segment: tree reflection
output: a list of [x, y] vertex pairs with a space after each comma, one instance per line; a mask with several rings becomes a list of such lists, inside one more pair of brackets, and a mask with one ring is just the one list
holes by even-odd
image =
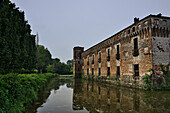
[[35, 102], [34, 102], [28, 106], [26, 112], [24, 113], [36, 113], [37, 111], [36, 112], [37, 108], [39, 108], [44, 103], [48, 100], [47, 99], [51, 93], [51, 90], [54, 90], [54, 93], [57, 93], [57, 91], [60, 87], [61, 86], [67, 84], [65, 85], [69, 88], [73, 88], [73, 79], [71, 78], [62, 77], [58, 77], [53, 79], [52, 79], [45, 85], [44, 86], [39, 92], [38, 95], [38, 100]]

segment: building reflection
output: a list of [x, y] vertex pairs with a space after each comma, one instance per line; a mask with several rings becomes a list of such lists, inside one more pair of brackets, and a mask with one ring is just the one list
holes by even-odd
[[83, 91], [82, 93], [83, 89], [82, 86], [83, 88], [83, 84], [81, 80], [77, 79], [74, 80], [73, 89], [74, 89], [73, 92], [73, 108], [72, 106], [73, 110], [83, 110], [83, 106], [82, 97]]
[[[164, 109], [164, 104], [168, 102], [169, 101], [163, 100], [164, 101], [156, 100], [153, 102], [148, 95], [149, 94], [155, 99], [160, 99], [156, 97], [153, 96], [155, 96], [153, 93], [153, 95], [148, 92], [135, 89], [127, 88], [113, 86], [104, 86], [98, 83], [88, 81], [84, 81], [78, 80], [75, 79], [73, 85], [73, 110], [81, 110], [85, 109], [89, 111], [91, 113], [101, 112], [104, 113], [123, 113], [121, 112], [128, 113], [149, 113], [162, 110], [162, 112], [166, 110], [166, 112], [170, 112], [170, 110], [168, 109]], [[157, 106], [153, 106], [155, 101], [157, 101], [161, 102], [161, 108]]]

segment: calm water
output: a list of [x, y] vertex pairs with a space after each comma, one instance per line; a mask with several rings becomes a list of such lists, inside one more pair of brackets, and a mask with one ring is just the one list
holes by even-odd
[[72, 78], [68, 78], [60, 77], [61, 78], [56, 78], [50, 81], [44, 89], [40, 92], [38, 101], [34, 102], [30, 107], [29, 106], [26, 113], [90, 113], [144, 113], [170, 113], [170, 92], [168, 91], [146, 91], [128, 88], [121, 87], [117, 87], [112, 85], [105, 85], [100, 83], [81, 80], [73, 80]]

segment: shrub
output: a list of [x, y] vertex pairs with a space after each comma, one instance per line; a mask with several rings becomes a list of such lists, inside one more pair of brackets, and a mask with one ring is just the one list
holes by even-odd
[[147, 90], [151, 90], [153, 87], [152, 80], [152, 76], [147, 74], [147, 72], [143, 78], [143, 88]]
[[22, 113], [22, 111], [24, 111], [26, 105], [37, 99], [37, 93], [47, 81], [49, 79], [55, 76], [57, 75], [55, 75], [50, 73], [42, 74], [15, 74], [11, 73], [11, 74], [4, 75], [0, 75], [0, 109], [0, 113]]

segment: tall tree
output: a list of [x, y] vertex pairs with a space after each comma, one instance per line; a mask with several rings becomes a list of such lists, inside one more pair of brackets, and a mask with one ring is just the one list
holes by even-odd
[[39, 64], [39, 68], [38, 69], [40, 73], [45, 72], [47, 72], [46, 67], [47, 69], [47, 67], [51, 62], [52, 58], [51, 60], [51, 54], [48, 50], [48, 49], [41, 45], [39, 45], [39, 59], [38, 60]]
[[25, 16], [23, 11], [19, 11], [19, 8], [16, 8], [15, 4], [10, 2], [9, 0], [4, 0], [4, 1], [0, 3], [0, 48], [0, 73], [14, 72], [18, 71], [22, 68], [26, 69], [31, 70], [35, 68], [36, 60], [36, 56], [35, 58], [36, 52], [35, 39], [35, 35], [31, 35], [31, 28], [27, 21], [25, 20]]
[[73, 73], [73, 58], [72, 60], [68, 60], [67, 63], [67, 64], [69, 67], [70, 74], [71, 73]]

